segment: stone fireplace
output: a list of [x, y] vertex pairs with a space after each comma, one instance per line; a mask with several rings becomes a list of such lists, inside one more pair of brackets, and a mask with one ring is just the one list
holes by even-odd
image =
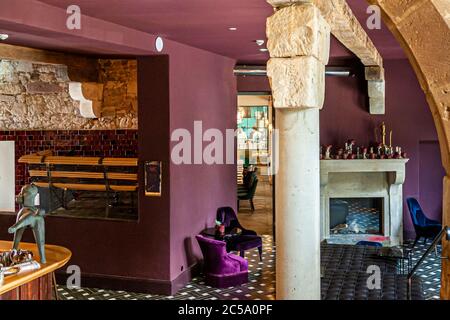
[[[346, 225], [349, 232], [343, 232], [349, 234], [357, 234], [380, 235], [388, 238], [389, 245], [397, 245], [403, 242], [403, 209], [402, 188], [405, 178], [405, 165], [409, 159], [384, 159], [382, 160], [322, 160], [320, 169], [321, 183], [321, 239], [329, 239], [331, 235], [332, 223], [334, 228], [340, 222], [345, 222], [346, 210], [348, 215], [351, 211], [349, 205], [357, 206], [357, 204], [367, 211], [378, 210], [380, 224], [378, 230], [375, 228], [376, 222], [369, 227], [363, 227], [352, 221]], [[368, 216], [375, 218], [377, 213], [372, 211], [373, 215]]]

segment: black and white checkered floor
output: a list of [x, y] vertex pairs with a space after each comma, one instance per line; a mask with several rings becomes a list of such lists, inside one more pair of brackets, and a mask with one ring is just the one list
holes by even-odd
[[[259, 261], [258, 253], [256, 249], [246, 254], [249, 261], [249, 283], [241, 286], [224, 289], [218, 289], [207, 286], [203, 281], [202, 277], [195, 278], [175, 295], [171, 296], [154, 295], [143, 293], [138, 293], [87, 288], [68, 289], [66, 286], [58, 286], [59, 297], [63, 300], [172, 300], [271, 300], [275, 299], [275, 245], [274, 247], [272, 236], [265, 235], [263, 238], [263, 262]], [[426, 299], [439, 299], [441, 260], [432, 253], [425, 261], [417, 273], [423, 280]], [[413, 257], [413, 266], [425, 251], [427, 247], [421, 242], [416, 245]], [[439, 248], [438, 255], [441, 253]]]
[[[430, 253], [429, 255], [421, 265], [418, 270], [416, 274], [420, 276], [422, 280], [425, 293], [425, 298], [428, 300], [439, 300], [440, 298], [441, 265], [441, 246], [439, 245], [437, 249], [437, 254], [434, 252]], [[415, 247], [412, 258], [413, 267], [422, 256], [425, 252], [431, 243], [431, 240], [428, 240], [424, 246], [423, 241], [418, 242]]]

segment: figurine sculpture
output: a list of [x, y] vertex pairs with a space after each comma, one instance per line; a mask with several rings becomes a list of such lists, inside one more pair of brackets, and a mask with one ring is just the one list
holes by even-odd
[[28, 227], [32, 229], [34, 236], [37, 245], [41, 263], [46, 264], [45, 249], [45, 223], [44, 219], [45, 211], [36, 207], [36, 202], [38, 195], [38, 188], [34, 185], [31, 184], [23, 186], [20, 193], [16, 198], [16, 202], [22, 206], [17, 215], [16, 223], [7, 230], [10, 234], [14, 233], [14, 240], [13, 249], [18, 249], [24, 230]]
[[332, 145], [328, 145], [326, 148], [325, 155], [325, 159], [328, 160], [332, 159], [331, 157], [331, 153]]

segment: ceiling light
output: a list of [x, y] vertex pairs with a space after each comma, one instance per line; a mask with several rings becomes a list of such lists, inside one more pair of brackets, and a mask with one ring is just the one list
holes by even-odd
[[228, 29], [231, 31], [237, 31], [237, 28], [235, 27], [229, 27]]
[[269, 50], [266, 48], [260, 48], [259, 50], [262, 52], [266, 52]]
[[158, 36], [155, 40], [155, 47], [157, 51], [158, 52], [162, 52], [162, 51], [164, 47], [164, 43], [162, 38]]
[[255, 41], [258, 46], [262, 46], [265, 42], [265, 40], [255, 40]]
[[0, 34], [0, 40], [3, 40], [1, 41], [8, 39], [9, 37], [9, 35], [7, 34]]

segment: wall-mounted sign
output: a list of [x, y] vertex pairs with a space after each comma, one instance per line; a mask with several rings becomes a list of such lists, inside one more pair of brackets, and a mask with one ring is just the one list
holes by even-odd
[[154, 196], [161, 197], [162, 175], [162, 165], [161, 161], [148, 161], [144, 163], [145, 177], [145, 196]]

